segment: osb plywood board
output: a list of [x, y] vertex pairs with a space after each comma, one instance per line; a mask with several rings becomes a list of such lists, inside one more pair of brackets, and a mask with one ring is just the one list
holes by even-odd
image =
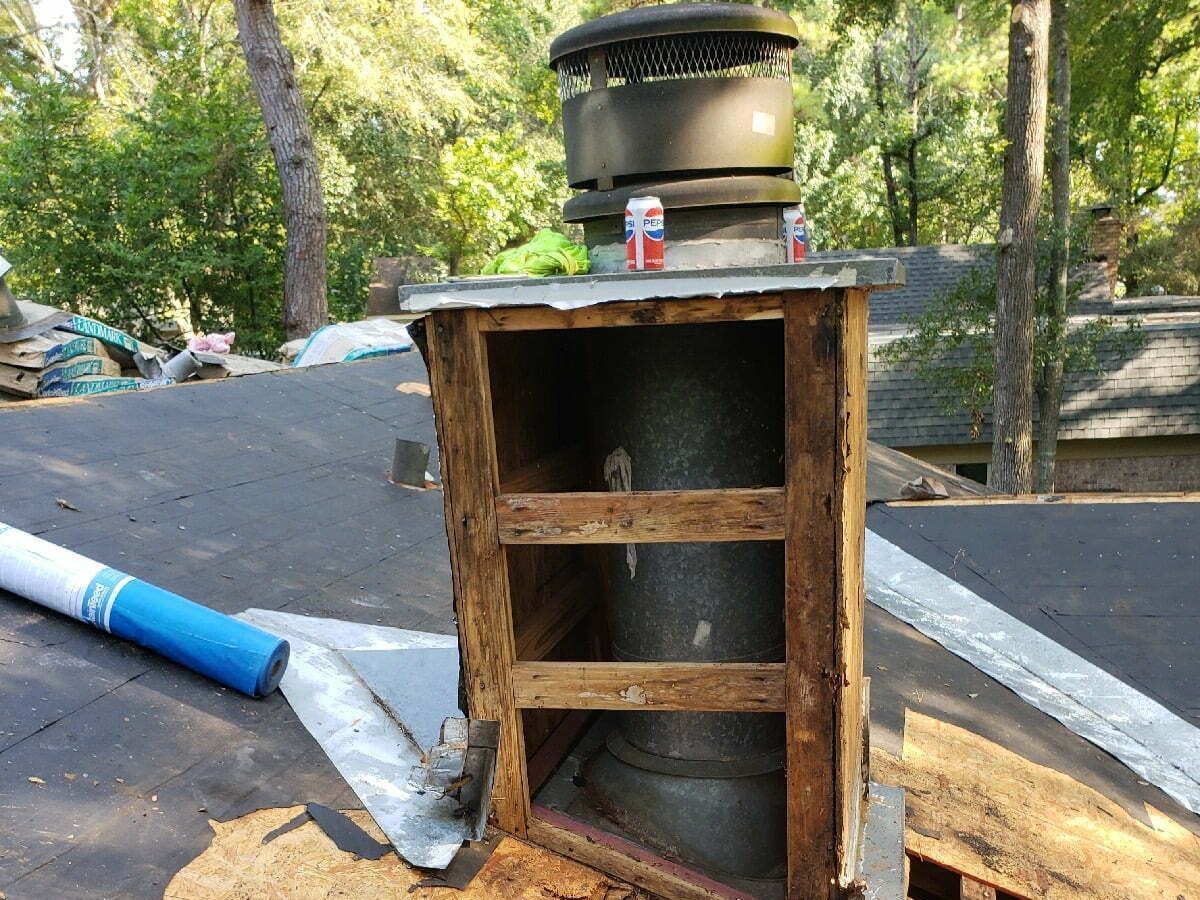
[[[262, 845], [265, 834], [294, 818], [304, 807], [263, 809], [228, 822], [209, 821], [215, 833], [211, 846], [175, 875], [165, 889], [163, 900], [322, 900], [351, 897], [361, 900], [404, 897], [420, 900], [443, 900], [452, 894], [458, 900], [636, 900], [645, 896], [592, 870], [550, 852], [506, 837], [499, 843], [490, 859], [463, 892], [444, 888], [412, 888], [426, 874], [410, 867], [390, 852], [378, 861], [359, 859], [339, 849], [312, 820]], [[379, 841], [386, 839], [365, 811], [347, 811], [347, 815]]]
[[1121, 806], [1066, 775], [1031, 762], [1013, 752], [961, 728], [908, 710], [906, 714], [902, 760], [876, 749], [871, 753], [873, 779], [906, 788], [906, 847], [909, 852], [1020, 896], [1056, 900], [1158, 900], [1195, 900], [1200, 897], [1200, 838], [1147, 804], [1148, 825], [1130, 816]]

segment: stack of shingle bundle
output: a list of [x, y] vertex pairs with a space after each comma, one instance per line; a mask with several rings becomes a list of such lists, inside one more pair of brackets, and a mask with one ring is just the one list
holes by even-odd
[[[171, 383], [171, 379], [142, 377], [135, 356], [157, 357], [158, 351], [141, 343], [126, 333], [89, 318], [19, 301], [17, 305], [31, 324], [22, 331], [37, 331], [14, 341], [0, 340], [0, 400], [80, 396], [141, 389]], [[39, 320], [48, 324], [44, 330], [35, 327]]]
[[63, 386], [85, 379], [82, 384], [105, 384], [117, 381], [133, 381], [122, 377], [121, 365], [111, 357], [103, 342], [92, 336], [80, 335], [60, 329], [52, 330], [14, 343], [0, 343], [0, 391], [22, 399], [56, 394], [50, 392], [65, 390]]

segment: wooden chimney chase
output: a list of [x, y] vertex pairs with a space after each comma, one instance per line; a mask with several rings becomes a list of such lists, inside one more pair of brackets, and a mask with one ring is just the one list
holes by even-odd
[[[741, 897], [619, 838], [606, 838], [531, 803], [531, 795], [562, 757], [592, 711], [618, 709], [785, 712], [786, 716], [788, 898], [846, 897], [853, 881], [865, 804], [866, 690], [862, 673], [868, 290], [903, 282], [902, 268], [893, 260], [850, 260], [833, 273], [817, 264], [660, 275], [453, 284], [402, 289], [406, 310], [426, 311], [425, 340], [438, 433], [465, 693], [470, 715], [502, 723], [492, 809], [494, 825], [668, 898]], [[614, 493], [593, 490], [585, 464], [588, 392], [580, 390], [591, 330], [765, 321], [775, 322], [784, 348], [785, 485], [742, 489]], [[752, 540], [785, 542], [785, 663], [627, 663], [606, 661], [602, 578], [594, 545], [608, 543]], [[538, 305], [574, 283], [616, 292], [624, 299], [564, 310]]]

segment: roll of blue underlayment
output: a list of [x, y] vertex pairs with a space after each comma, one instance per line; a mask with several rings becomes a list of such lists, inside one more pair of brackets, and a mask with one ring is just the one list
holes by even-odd
[[261, 697], [276, 689], [287, 665], [290, 650], [287, 641], [258, 628], [0, 522], [0, 588], [131, 641], [250, 696]]

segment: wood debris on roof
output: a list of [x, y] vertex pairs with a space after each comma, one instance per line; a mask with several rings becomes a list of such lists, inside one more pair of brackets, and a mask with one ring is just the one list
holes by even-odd
[[908, 496], [904, 487], [925, 478], [934, 481], [943, 488], [949, 499], [978, 497], [992, 493], [986, 486], [875, 442], [868, 440], [867, 449], [868, 472], [867, 477], [867, 503], [901, 500]]
[[[303, 806], [261, 809], [229, 822], [209, 821], [214, 833], [211, 845], [172, 877], [164, 892], [164, 900], [226, 900], [255, 897], [286, 897], [290, 900], [321, 900], [350, 897], [366, 900], [406, 897], [416, 900], [444, 900], [448, 895], [463, 900], [644, 900], [645, 895], [598, 872], [543, 849], [505, 836], [483, 867], [464, 890], [449, 893], [445, 887], [416, 887], [428, 874], [406, 864], [390, 852], [378, 860], [359, 859], [339, 849], [317, 824], [310, 821], [263, 844], [265, 835], [294, 818]], [[366, 812], [353, 809], [345, 814], [377, 839], [387, 840]]]
[[905, 717], [903, 752], [900, 760], [878, 749], [871, 752], [872, 779], [905, 788], [906, 794], [906, 846], [909, 853], [1022, 897], [1056, 900], [1158, 900], [1200, 896], [1200, 838], [1146, 803], [1147, 822], [1139, 821], [1110, 799], [1062, 773], [1033, 763], [1012, 751], [961, 728], [908, 710]]

